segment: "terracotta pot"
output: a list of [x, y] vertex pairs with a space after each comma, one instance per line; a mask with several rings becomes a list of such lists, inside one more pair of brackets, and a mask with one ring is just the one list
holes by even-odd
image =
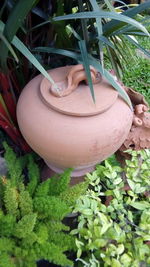
[[62, 172], [65, 168], [72, 167], [75, 169], [73, 176], [80, 176], [93, 169], [95, 165], [117, 151], [127, 137], [132, 124], [133, 117], [133, 113], [129, 107], [118, 95], [117, 91], [105, 80], [99, 76], [95, 69], [91, 67], [91, 76], [93, 81], [95, 94], [96, 103], [93, 102], [90, 92], [89, 86], [82, 81], [87, 79], [82, 65], [68, 66], [54, 69], [49, 72], [54, 81], [58, 84], [59, 90], [54, 88], [48, 80], [41, 75], [37, 76], [26, 85], [19, 99], [17, 107], [17, 113], [18, 123], [21, 131], [28, 144], [42, 157], [51, 169], [57, 172]]

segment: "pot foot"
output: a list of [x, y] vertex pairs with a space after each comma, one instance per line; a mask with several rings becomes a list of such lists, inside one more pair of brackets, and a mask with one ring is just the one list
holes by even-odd
[[[56, 176], [56, 180], [57, 178], [58, 173], [55, 172], [46, 165], [44, 165], [43, 169], [42, 167], [41, 176], [41, 180], [44, 181], [48, 179], [49, 178]], [[85, 180], [85, 175], [77, 177], [71, 177], [70, 184], [70, 186], [72, 186], [82, 182]]]
[[[71, 177], [80, 177], [85, 175], [90, 172], [94, 171], [95, 167], [95, 165], [93, 166], [87, 167], [80, 169], [74, 169], [71, 174]], [[46, 161], [45, 160], [46, 165], [54, 172], [57, 174], [60, 174], [64, 172], [64, 169], [58, 168], [50, 163]]]

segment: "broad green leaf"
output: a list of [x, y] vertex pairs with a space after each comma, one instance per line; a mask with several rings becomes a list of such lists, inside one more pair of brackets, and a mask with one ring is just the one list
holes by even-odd
[[149, 203], [145, 201], [138, 201], [140, 202], [136, 202], [130, 203], [130, 206], [134, 207], [136, 209], [140, 210], [144, 210], [150, 208], [150, 203]]
[[113, 19], [127, 23], [132, 25], [144, 32], [149, 36], [149, 34], [146, 28], [141, 24], [135, 20], [126, 16], [119, 14], [115, 12], [102, 11], [96, 12], [98, 11], [90, 11], [88, 12], [84, 12], [73, 14], [66, 15], [62, 16], [55, 17], [54, 20], [54, 21], [67, 20], [73, 19], [96, 18], [105, 18]]

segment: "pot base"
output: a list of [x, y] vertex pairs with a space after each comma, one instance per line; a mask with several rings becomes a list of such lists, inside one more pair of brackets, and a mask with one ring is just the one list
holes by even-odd
[[[93, 166], [87, 167], [80, 169], [74, 169], [71, 174], [71, 177], [80, 177], [85, 175], [86, 173], [94, 171], [95, 167], [95, 165]], [[44, 160], [46, 164], [50, 169], [56, 173], [60, 174], [64, 172], [64, 169], [58, 168], [52, 164]]]

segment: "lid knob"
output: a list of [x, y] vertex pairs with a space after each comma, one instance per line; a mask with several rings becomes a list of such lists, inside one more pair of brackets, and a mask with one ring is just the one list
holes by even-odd
[[[87, 84], [88, 82], [84, 68], [82, 64], [77, 64], [79, 65], [74, 65], [69, 71], [65, 80], [58, 82], [54, 83], [57, 85], [57, 91], [55, 85], [51, 85], [50, 90], [53, 95], [57, 97], [63, 97], [68, 95], [72, 93], [78, 86], [80, 82], [85, 81]], [[101, 76], [93, 66], [90, 66], [91, 77], [93, 84], [99, 83], [101, 80]]]

